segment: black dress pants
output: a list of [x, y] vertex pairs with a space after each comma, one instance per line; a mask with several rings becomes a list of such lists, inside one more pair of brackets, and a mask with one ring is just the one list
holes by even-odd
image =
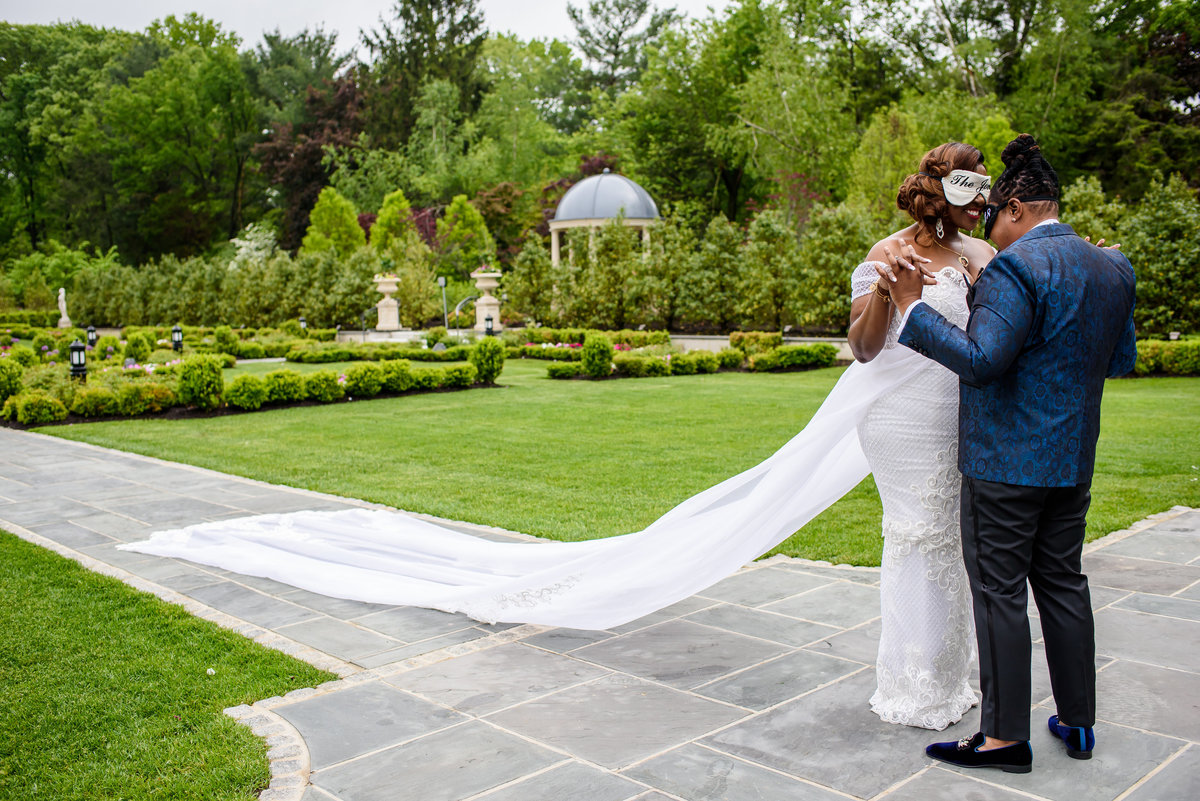
[[1090, 503], [1090, 484], [1068, 487], [1030, 487], [985, 481], [964, 476], [962, 495], [962, 543], [965, 566], [971, 585], [979, 653], [982, 699], [981, 732], [1004, 741], [1030, 739], [1031, 643], [1027, 603], [1027, 580], [1039, 611], [1054, 698], [1059, 718], [1066, 725], [1085, 728], [1095, 724], [1095, 659], [1094, 626], [1087, 579], [1080, 570], [1086, 513]]

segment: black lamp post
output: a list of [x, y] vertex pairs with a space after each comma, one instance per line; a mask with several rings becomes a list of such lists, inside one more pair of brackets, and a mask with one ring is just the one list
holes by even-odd
[[183, 349], [183, 333], [180, 325], [176, 324], [172, 329], [171, 336], [172, 345], [174, 350], [181, 353]]
[[89, 325], [86, 330], [87, 346], [94, 348], [97, 340], [97, 334], [94, 326]]
[[87, 370], [86, 369], [86, 346], [77, 339], [70, 344], [69, 349], [70, 374], [72, 378], [77, 378], [86, 381]]
[[445, 289], [447, 281], [446, 276], [438, 276], [437, 281], [442, 293], [443, 305], [444, 327], [448, 328], [448, 317], [447, 310], [446, 293]]
[[301, 316], [299, 319], [299, 326], [303, 336], [306, 334], [307, 326], [307, 322], [305, 317]]
[[494, 336], [493, 321], [493, 317], [489, 315], [485, 317], [485, 335], [491, 337], [489, 336]]

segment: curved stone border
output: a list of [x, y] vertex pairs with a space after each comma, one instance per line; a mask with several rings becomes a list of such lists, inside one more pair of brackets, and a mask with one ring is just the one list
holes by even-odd
[[344, 661], [292, 639], [215, 609], [185, 595], [86, 554], [58, 543], [19, 526], [5, 523], [5, 529], [22, 539], [75, 561], [92, 572], [112, 577], [137, 590], [151, 594], [166, 602], [181, 606], [194, 616], [207, 620], [268, 648], [279, 651], [316, 667], [343, 677], [362, 671], [359, 666]]
[[270, 775], [269, 787], [258, 795], [259, 801], [300, 801], [309, 783], [310, 757], [306, 744], [298, 731], [287, 721], [276, 713], [253, 706], [241, 705], [225, 709], [224, 714], [250, 728], [252, 733], [266, 741]]
[[1164, 512], [1152, 514], [1131, 524], [1128, 528], [1111, 532], [1085, 545], [1082, 553], [1086, 555], [1127, 538], [1139, 532], [1163, 522], [1197, 510], [1190, 507], [1180, 506], [1175, 506]]

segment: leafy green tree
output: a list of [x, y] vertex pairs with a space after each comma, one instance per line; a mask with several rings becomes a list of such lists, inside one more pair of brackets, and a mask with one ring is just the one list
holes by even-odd
[[305, 99], [311, 89], [319, 90], [332, 83], [350, 61], [349, 54], [336, 54], [336, 34], [327, 34], [319, 27], [313, 31], [305, 29], [292, 36], [285, 36], [278, 30], [263, 33], [263, 42], [251, 52], [242, 54], [243, 64], [255, 95], [274, 124], [301, 125], [308, 117]]
[[723, 333], [736, 327], [739, 320], [737, 309], [743, 284], [742, 274], [744, 267], [740, 252], [744, 239], [742, 229], [719, 214], [710, 221], [691, 263], [691, 278], [682, 297], [684, 318], [693, 324], [716, 330]]
[[742, 249], [744, 267], [739, 311], [750, 325], [778, 332], [790, 318], [790, 309], [794, 304], [801, 276], [797, 261], [798, 242], [795, 232], [782, 210], [766, 210], [757, 216], [749, 227], [747, 240]]
[[1197, 278], [1196, 266], [1200, 250], [1200, 200], [1180, 175], [1173, 175], [1164, 183], [1159, 179], [1154, 180], [1139, 204], [1120, 224], [1118, 230], [1123, 252], [1129, 257], [1138, 278], [1135, 322], [1141, 332], [1161, 335], [1171, 331], [1194, 332], [1200, 327], [1200, 282]]
[[835, 206], [816, 207], [802, 232], [796, 257], [800, 267], [799, 282], [792, 311], [797, 322], [805, 328], [831, 332], [842, 332], [848, 327], [850, 308], [849, 279], [851, 269], [849, 265], [864, 258], [872, 245], [888, 233], [872, 221], [866, 210], [847, 203]]
[[503, 279], [503, 286], [509, 297], [510, 308], [536, 322], [547, 324], [556, 322], [553, 307], [554, 287], [550, 254], [540, 236], [531, 236], [526, 239], [509, 272]]
[[370, 99], [368, 129], [377, 146], [393, 148], [408, 142], [417, 124], [416, 102], [424, 87], [431, 80], [445, 81], [455, 88], [458, 113], [466, 115], [476, 109], [482, 87], [475, 67], [485, 38], [484, 21], [476, 0], [396, 0], [391, 8], [392, 21], [381, 18], [378, 30], [363, 32], [362, 39], [372, 56], [367, 93]]
[[568, 2], [567, 13], [576, 29], [578, 47], [593, 64], [594, 83], [613, 98], [633, 83], [646, 66], [646, 50], [675, 17], [674, 9], [655, 10], [648, 0], [588, 0], [586, 11]]
[[1080, 236], [1088, 236], [1094, 243], [1104, 238], [1110, 245], [1117, 243], [1118, 230], [1127, 212], [1126, 207], [1118, 201], [1110, 201], [1105, 196], [1100, 180], [1096, 176], [1079, 177], [1062, 191], [1060, 219], [1064, 222], [1071, 225]]
[[[326, 151], [355, 147], [362, 124], [361, 112], [364, 101], [353, 78], [346, 75], [321, 88], [309, 87], [305, 100], [305, 113], [301, 122], [294, 125], [287, 122], [276, 125], [272, 133], [255, 149], [263, 173], [279, 197], [278, 210], [283, 213], [278, 225], [281, 246], [289, 250], [298, 249], [309, 223], [309, 216], [321, 191], [330, 181], [330, 175], [334, 168], [325, 163]], [[376, 208], [378, 204], [372, 204], [366, 208]]]
[[384, 252], [395, 242], [408, 236], [417, 234], [415, 226], [411, 218], [411, 207], [402, 190], [396, 189], [384, 198], [376, 219], [370, 230], [370, 244], [377, 251]]
[[644, 322], [670, 330], [677, 330], [687, 305], [686, 299], [691, 278], [694, 244], [694, 234], [675, 217], [669, 216], [657, 221], [647, 229], [648, 240], [643, 247], [642, 266], [631, 275], [632, 295], [639, 305], [638, 318]]
[[332, 251], [339, 257], [345, 258], [365, 244], [365, 235], [358, 221], [354, 207], [332, 187], [326, 187], [321, 192], [310, 216], [310, 223], [300, 249], [302, 253], [313, 253]]
[[819, 45], [809, 42], [797, 42], [781, 27], [775, 27], [756, 68], [737, 92], [739, 135], [758, 174], [764, 176], [803, 174], [815, 187], [836, 197], [844, 196], [849, 163], [857, 138], [849, 88], [844, 76], [833, 68], [827, 55]]
[[53, 291], [48, 285], [40, 269], [35, 267], [32, 272], [26, 280], [22, 293], [22, 305], [25, 309], [34, 310], [49, 310], [55, 307], [55, 296]]
[[494, 265], [496, 258], [496, 247], [482, 216], [470, 203], [465, 195], [456, 195], [442, 218], [437, 221], [437, 239], [440, 252], [438, 258], [438, 274], [466, 280], [472, 272], [484, 265]]
[[869, 212], [873, 221], [878, 224], [886, 224], [897, 217], [896, 200], [897, 191], [905, 177], [918, 169], [920, 160], [927, 149], [920, 138], [917, 119], [910, 113], [894, 106], [877, 112], [862, 137], [851, 161], [852, 178], [848, 190], [848, 199]]

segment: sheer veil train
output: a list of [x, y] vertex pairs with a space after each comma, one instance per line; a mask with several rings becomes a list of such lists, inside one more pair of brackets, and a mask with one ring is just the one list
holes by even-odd
[[767, 460], [684, 501], [640, 532], [585, 542], [498, 543], [463, 534], [397, 511], [357, 510], [266, 515], [203, 524], [153, 534], [148, 540], [119, 546], [126, 550], [185, 559], [247, 575], [266, 577], [325, 595], [368, 602], [427, 607], [466, 614], [481, 621], [543, 624], [583, 629], [606, 629], [628, 622], [702, 591], [781, 542], [853, 488], [870, 473], [855, 428], [875, 399], [912, 378], [925, 360], [906, 348], [893, 348], [866, 364], [851, 364], [807, 426]]

